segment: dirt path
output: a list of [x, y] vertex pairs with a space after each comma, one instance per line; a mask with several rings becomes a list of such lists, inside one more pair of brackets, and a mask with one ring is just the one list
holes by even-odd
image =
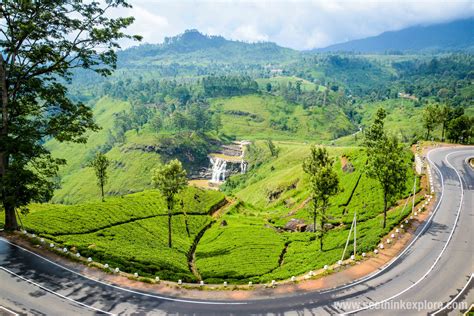
[[294, 209], [290, 211], [287, 215], [284, 216], [285, 218], [290, 217], [297, 213], [298, 211], [302, 209], [311, 201], [311, 197], [308, 197], [302, 202]]
[[219, 218], [230, 208], [230, 206], [236, 203], [236, 201], [225, 198], [225, 203], [217, 209], [212, 212], [212, 218], [211, 222], [202, 229], [196, 236], [187, 255], [188, 261], [188, 266], [191, 273], [195, 276], [198, 281], [203, 280], [197, 268], [196, 263], [196, 250], [199, 243], [201, 239], [204, 234], [217, 220]]

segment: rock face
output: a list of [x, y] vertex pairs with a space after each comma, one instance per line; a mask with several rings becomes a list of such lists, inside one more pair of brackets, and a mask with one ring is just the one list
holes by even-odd
[[238, 157], [242, 156], [242, 147], [241, 149], [240, 145], [235, 144], [232, 144], [230, 145], [223, 145], [221, 146], [221, 150], [218, 151], [218, 153], [228, 156]]
[[230, 175], [242, 173], [246, 173], [248, 164], [244, 159], [244, 146], [250, 143], [244, 141], [239, 142], [235, 142], [229, 145], [222, 145], [220, 150], [210, 155], [209, 156], [210, 165], [209, 166], [209, 171], [211, 175], [208, 179], [213, 183], [220, 183], [225, 181]]
[[349, 162], [344, 166], [343, 166], [342, 170], [346, 173], [351, 173], [355, 171], [355, 169], [352, 163], [350, 162]]
[[289, 231], [298, 232], [302, 232], [307, 231], [307, 229], [308, 225], [306, 224], [304, 220], [298, 219], [294, 219], [294, 218], [287, 222], [287, 223], [284, 227], [285, 230]]

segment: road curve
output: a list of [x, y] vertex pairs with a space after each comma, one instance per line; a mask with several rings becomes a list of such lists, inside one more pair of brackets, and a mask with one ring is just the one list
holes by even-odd
[[313, 315], [361, 313], [379, 315], [383, 308], [383, 314], [457, 314], [466, 306], [459, 302], [474, 302], [473, 279], [474, 234], [471, 228], [474, 222], [474, 172], [466, 163], [466, 158], [474, 155], [474, 147], [459, 147], [455, 148], [439, 148], [431, 151], [428, 156], [431, 163], [437, 199], [437, 207], [427, 223], [419, 227], [416, 238], [403, 253], [382, 270], [349, 285], [326, 291], [304, 293], [269, 299], [241, 301], [198, 301], [167, 297], [120, 288], [90, 279], [0, 239], [0, 315], [4, 308], [19, 314], [73, 315], [102, 314], [140, 314], [217, 315], [280, 314]]

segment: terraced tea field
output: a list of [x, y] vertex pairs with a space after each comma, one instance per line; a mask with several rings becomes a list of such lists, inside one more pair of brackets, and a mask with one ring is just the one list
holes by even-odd
[[[32, 204], [28, 215], [21, 217], [24, 228], [56, 244], [123, 271], [151, 277], [158, 276], [162, 279], [195, 282], [200, 279], [208, 283], [221, 283], [242, 284], [251, 281], [255, 283], [288, 278], [337, 262], [341, 257], [353, 216], [357, 211], [358, 227], [358, 253], [371, 251], [389, 231], [411, 212], [411, 208], [395, 204], [388, 214], [387, 227], [382, 229], [382, 193], [378, 184], [366, 176], [364, 170], [366, 158], [364, 151], [357, 147], [338, 148], [330, 146], [329, 151], [335, 162], [335, 168], [340, 180], [341, 192], [331, 199], [328, 211], [328, 222], [332, 225], [325, 237], [324, 251], [319, 250], [319, 242], [313, 232], [295, 232], [286, 227], [289, 222], [296, 219], [305, 224], [312, 224], [312, 218], [307, 187], [308, 180], [302, 169], [301, 162], [309, 153], [310, 144], [291, 142], [275, 142], [280, 149], [279, 157], [267, 158], [244, 175], [234, 176], [223, 188], [233, 202], [211, 217], [211, 213], [227, 202], [223, 192], [188, 187], [181, 195], [172, 219], [173, 248], [167, 247], [167, 211], [160, 193], [154, 190], [117, 197], [108, 197], [105, 203], [97, 202], [73, 205], [45, 204]], [[407, 175], [406, 191], [398, 199], [408, 196], [412, 191], [415, 177], [411, 167]], [[256, 142], [262, 155], [266, 155], [265, 142]], [[406, 163], [412, 165], [412, 157], [407, 150]]]

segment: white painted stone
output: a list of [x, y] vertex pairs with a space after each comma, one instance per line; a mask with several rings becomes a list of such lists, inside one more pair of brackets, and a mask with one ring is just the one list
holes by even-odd
[[134, 277], [137, 278], [138, 277], [138, 273], [134, 273]]
[[328, 270], [329, 266], [328, 268], [328, 265], [324, 265], [324, 270]]
[[295, 282], [296, 280], [295, 276], [292, 276], [291, 279], [292, 282]]
[[391, 243], [391, 240], [389, 239], [387, 239], [386, 243], [389, 244]]
[[353, 260], [355, 260], [355, 256], [353, 255], [351, 255], [350, 259]]
[[314, 272], [313, 271], [309, 271], [309, 275], [310, 277], [314, 275]]
[[271, 286], [275, 286], [276, 285], [276, 281], [274, 280], [271, 281]]
[[155, 279], [156, 282], [160, 282], [160, 277], [158, 276], [156, 276]]
[[[399, 233], [401, 231], [398, 228], [396, 229], [396, 233]], [[402, 225], [403, 226], [403, 225]], [[403, 228], [403, 227], [402, 227]]]
[[342, 260], [339, 260], [338, 263], [338, 265], [342, 265]]
[[366, 257], [366, 253], [364, 251], [362, 254], [362, 257]]
[[52, 243], [50, 243], [50, 247], [53, 248], [54, 246], [54, 244]]
[[64, 254], [65, 253], [69, 252], [68, 251], [68, 250], [65, 246], [63, 249]]
[[78, 257], [80, 257], [80, 253], [76, 253], [76, 257], [80, 258]]
[[226, 286], [227, 288], [227, 284], [228, 285], [226, 281], [225, 280], [223, 284], [225, 288]]
[[252, 286], [253, 285], [252, 281], [249, 281], [248, 286]]
[[87, 261], [90, 262], [92, 262], [92, 258], [90, 257], [88, 257]]
[[201, 280], [200, 282], [200, 286], [204, 286], [204, 281]]
[[405, 220], [405, 224], [408, 224], [408, 220]]
[[32, 234], [32, 238], [35, 238], [37, 236], [34, 234]]
[[104, 266], [105, 269], [108, 269], [109, 267], [108, 263], [107, 265], [106, 263]]
[[414, 212], [414, 216], [417, 216], [419, 214], [416, 212]]
[[374, 251], [375, 254], [378, 254], [379, 251], [376, 249]]
[[379, 246], [380, 249], [384, 249], [384, 245], [381, 243]]
[[178, 281], [178, 285], [182, 285], [182, 280], [180, 278]]
[[114, 273], [119, 273], [120, 271], [120, 270], [117, 266], [114, 271], [116, 272]]
[[44, 238], [41, 238], [40, 241], [42, 243], [44, 243]]
[[391, 236], [391, 238], [395, 238], [395, 234], [392, 233]]

